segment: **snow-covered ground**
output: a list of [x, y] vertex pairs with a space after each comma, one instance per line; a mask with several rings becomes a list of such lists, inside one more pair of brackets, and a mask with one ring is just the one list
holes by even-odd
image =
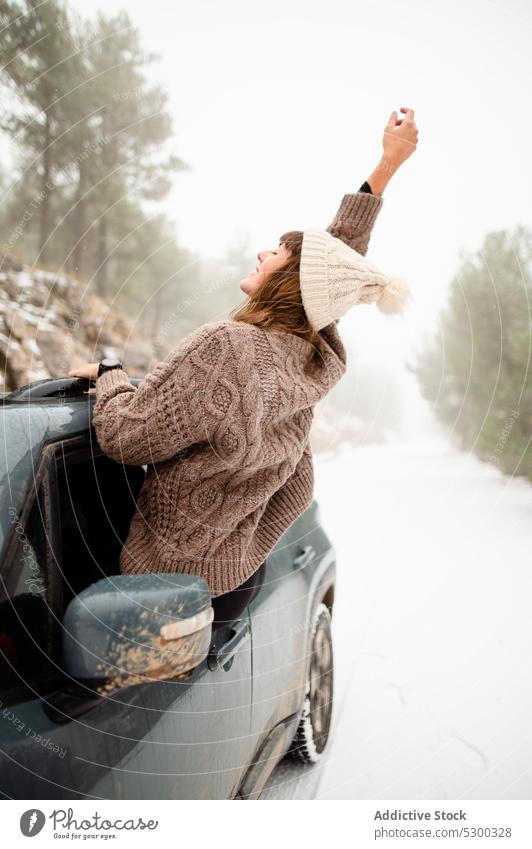
[[498, 470], [450, 447], [446, 440], [435, 438], [361, 447], [333, 459], [315, 459], [316, 489], [324, 526], [336, 548], [338, 567], [336, 601], [333, 621], [335, 648], [335, 694], [332, 735], [325, 760], [309, 768], [283, 760], [270, 780], [261, 798], [382, 799], [530, 799], [532, 795], [532, 485], [523, 479], [504, 477]]

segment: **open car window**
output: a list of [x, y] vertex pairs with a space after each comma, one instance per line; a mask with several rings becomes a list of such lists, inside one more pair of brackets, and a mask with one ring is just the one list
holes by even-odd
[[45, 445], [38, 468], [20, 514], [13, 517], [13, 526], [7, 551], [0, 568], [0, 697], [3, 703], [29, 697], [53, 684], [61, 674], [61, 622], [67, 606], [74, 596], [102, 577], [119, 573], [119, 552], [127, 535], [145, 473], [144, 467], [125, 467], [103, 455], [87, 435]]
[[56, 481], [58, 508], [60, 518], [58, 563], [62, 590], [62, 604], [63, 612], [73, 597], [91, 584], [104, 577], [119, 573], [119, 554], [128, 532], [131, 519], [136, 508], [136, 501], [145, 475], [143, 467], [123, 466], [102, 454], [99, 449], [86, 438], [69, 440], [60, 444], [55, 454], [57, 464]]

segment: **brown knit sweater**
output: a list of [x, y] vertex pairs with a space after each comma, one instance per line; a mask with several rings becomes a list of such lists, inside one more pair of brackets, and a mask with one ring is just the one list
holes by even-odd
[[[97, 380], [93, 421], [98, 442], [105, 453], [120, 463], [149, 466], [120, 560], [121, 573], [137, 573], [146, 571], [195, 573], [206, 579], [213, 597], [234, 590], [254, 573], [285, 531], [312, 502], [314, 478], [309, 436], [315, 404], [338, 382], [346, 370], [346, 353], [335, 322], [320, 331], [328, 343], [323, 366], [308, 377], [303, 370], [310, 344], [295, 335], [229, 320], [211, 321], [185, 337], [135, 390], [124, 370], [111, 370]], [[328, 231], [365, 255], [372, 229], [383, 202], [381, 197], [362, 192], [346, 194]]]

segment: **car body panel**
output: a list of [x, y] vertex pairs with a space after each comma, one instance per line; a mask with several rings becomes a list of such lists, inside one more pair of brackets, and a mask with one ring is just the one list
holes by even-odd
[[319, 525], [317, 502], [313, 501], [309, 508], [286, 532], [269, 557], [263, 586], [260, 593], [249, 605], [253, 642], [253, 689], [252, 730], [258, 748], [268, 729], [299, 710], [302, 704], [308, 660], [308, 637], [312, 611], [318, 600], [324, 598], [335, 577], [335, 565], [331, 553], [329, 540]]
[[11, 798], [81, 798], [226, 799], [234, 796], [251, 755], [249, 730], [251, 713], [251, 653], [249, 639], [229, 670], [209, 670], [205, 660], [187, 681], [172, 680], [145, 683], [119, 691], [110, 697], [91, 700], [88, 693], [65, 700], [63, 690], [48, 694], [42, 698], [0, 710], [0, 786]]

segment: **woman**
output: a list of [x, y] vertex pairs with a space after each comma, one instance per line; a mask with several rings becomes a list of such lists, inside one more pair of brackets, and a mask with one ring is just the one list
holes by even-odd
[[354, 303], [376, 303], [383, 312], [400, 312], [410, 293], [401, 280], [391, 280], [364, 259], [372, 229], [382, 204], [382, 193], [391, 176], [416, 148], [418, 135], [413, 110], [402, 107], [403, 119], [393, 111], [384, 130], [382, 160], [357, 193], [345, 195], [335, 218], [327, 229], [285, 232], [277, 249], [259, 252], [257, 269], [239, 284], [248, 299], [227, 319], [209, 322], [187, 336], [135, 390], [119, 361], [90, 364], [71, 371], [69, 375], [97, 380], [93, 421], [98, 442], [105, 454], [125, 464], [148, 464], [148, 470], [120, 559], [121, 573], [182, 572], [200, 575], [208, 582], [215, 612], [214, 628], [239, 616], [263, 582], [265, 559], [282, 535], [312, 501], [314, 480], [309, 435], [315, 405], [340, 379], [346, 370], [346, 353], [337, 329], [338, 320]]

